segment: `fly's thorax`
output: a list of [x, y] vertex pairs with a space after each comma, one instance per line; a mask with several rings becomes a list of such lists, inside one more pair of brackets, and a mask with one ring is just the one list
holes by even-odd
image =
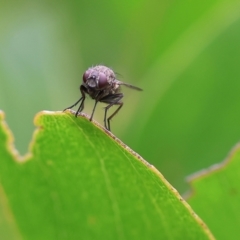
[[119, 81], [113, 81], [112, 84], [112, 88], [115, 92], [119, 92], [120, 88]]

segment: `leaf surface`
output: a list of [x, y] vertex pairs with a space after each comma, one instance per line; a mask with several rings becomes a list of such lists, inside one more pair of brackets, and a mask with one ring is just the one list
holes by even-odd
[[45, 112], [36, 115], [35, 123], [38, 128], [35, 132], [28, 156], [21, 158], [13, 150], [11, 134], [3, 120], [4, 116], [1, 111], [0, 146], [1, 166], [0, 170], [1, 188], [0, 207], [1, 228], [7, 231], [1, 233], [1, 239], [7, 239], [11, 234], [15, 235], [10, 239], [143, 239], [180, 239], [183, 235], [185, 239], [214, 239], [208, 229], [179, 195], [157, 170], [110, 133], [102, 128], [96, 123], [91, 123], [84, 114], [77, 118], [70, 112], [65, 113], [59, 112]]

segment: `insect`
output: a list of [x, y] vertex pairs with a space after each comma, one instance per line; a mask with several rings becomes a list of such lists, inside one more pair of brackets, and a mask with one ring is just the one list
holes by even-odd
[[[110, 131], [110, 121], [119, 111], [123, 105], [122, 99], [124, 95], [120, 91], [120, 86], [123, 85], [130, 88], [135, 90], [142, 91], [142, 89], [126, 83], [117, 80], [114, 71], [106, 66], [98, 65], [99, 66], [92, 67], [85, 71], [83, 75], [83, 81], [80, 86], [81, 98], [75, 103], [69, 107], [63, 110], [71, 109], [79, 103], [80, 103], [79, 107], [75, 114], [76, 118], [78, 114], [84, 109], [84, 103], [87, 93], [93, 100], [94, 98], [95, 102], [91, 116], [89, 121], [92, 121], [96, 106], [98, 102], [102, 102], [108, 104], [105, 108], [104, 121], [104, 125], [106, 129]], [[112, 115], [107, 118], [107, 111], [114, 105], [118, 105], [118, 107]]]

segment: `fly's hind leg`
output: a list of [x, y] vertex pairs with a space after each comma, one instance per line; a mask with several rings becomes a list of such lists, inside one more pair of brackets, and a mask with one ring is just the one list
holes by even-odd
[[[113, 94], [106, 96], [102, 99], [99, 101], [110, 104], [105, 108], [104, 121], [104, 125], [107, 130], [111, 131], [110, 128], [110, 121], [119, 111], [122, 107], [123, 106], [123, 102], [119, 101], [123, 98], [123, 94], [121, 93], [116, 93], [118, 94]], [[115, 111], [111, 116], [107, 118], [107, 114], [108, 110], [114, 105], [119, 105], [117, 109]]]
[[106, 126], [106, 119], [107, 111], [111, 106], [107, 109], [106, 107], [105, 111], [105, 115], [104, 119], [105, 127], [106, 128], [110, 131], [111, 131], [110, 128], [110, 121], [118, 112], [122, 107], [123, 106], [123, 102], [119, 102], [114, 104], [115, 105], [119, 105], [119, 106], [113, 114], [109, 117], [107, 119], [108, 126]]

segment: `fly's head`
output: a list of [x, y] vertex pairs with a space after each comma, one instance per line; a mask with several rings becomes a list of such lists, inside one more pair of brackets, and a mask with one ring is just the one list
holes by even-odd
[[107, 89], [109, 89], [113, 86], [114, 82], [114, 80], [116, 80], [114, 72], [111, 69], [104, 66], [99, 65], [99, 66], [92, 67], [87, 70], [83, 75], [83, 84], [87, 89], [95, 91], [99, 91]]

